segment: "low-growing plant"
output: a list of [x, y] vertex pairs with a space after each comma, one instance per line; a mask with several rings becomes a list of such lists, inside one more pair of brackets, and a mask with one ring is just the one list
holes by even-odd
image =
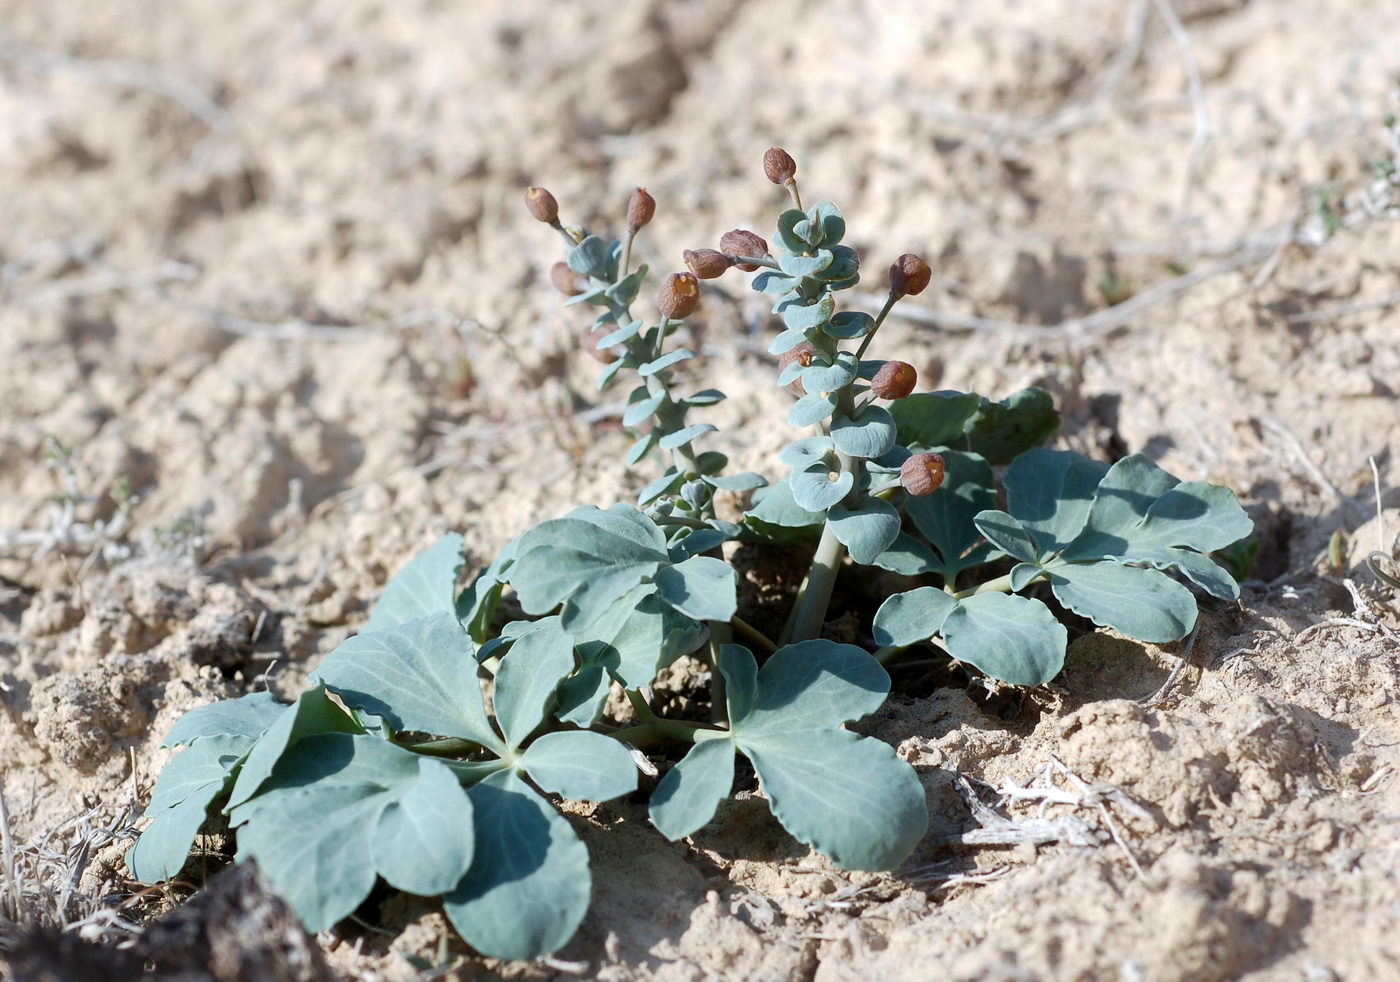
[[[627, 464], [661, 469], [631, 503], [581, 507], [526, 531], [462, 588], [463, 538], [449, 534], [391, 578], [361, 631], [333, 650], [291, 706], [262, 692], [190, 711], [164, 740], [183, 747], [159, 777], [147, 813], [151, 821], [127, 859], [141, 881], [169, 880], [180, 871], [199, 832], [227, 819], [241, 860], [255, 860], [313, 930], [327, 929], [357, 909], [381, 879], [394, 889], [436, 897], [461, 936], [482, 953], [503, 958], [537, 957], [567, 943], [587, 910], [591, 885], [587, 851], [553, 799], [604, 801], [637, 791], [640, 754], [688, 747], [650, 792], [649, 819], [667, 839], [683, 839], [710, 823], [735, 783], [737, 756], [748, 758], [777, 822], [842, 868], [892, 871], [907, 859], [927, 830], [928, 816], [919, 777], [887, 744], [844, 728], [880, 708], [891, 687], [884, 665], [924, 641], [1005, 684], [1034, 687], [1055, 677], [1064, 662], [1067, 632], [1051, 603], [1146, 642], [1171, 642], [1190, 632], [1198, 614], [1190, 584], [1223, 599], [1239, 596], [1235, 580], [1208, 556], [1247, 536], [1252, 525], [1228, 488], [1175, 479], [1140, 454], [1109, 464], [1042, 446], [1060, 427], [1049, 394], [1032, 387], [998, 401], [961, 391], [915, 392], [918, 372], [906, 362], [866, 357], [895, 304], [929, 285], [930, 266], [908, 253], [890, 266], [887, 299], [875, 315], [837, 305], [862, 274], [840, 210], [828, 201], [803, 209], [791, 156], [774, 148], [764, 157], [766, 175], [792, 198], [777, 220], [777, 249], [745, 229], [684, 257], [689, 268], [663, 281], [654, 322], [631, 312], [649, 270], [631, 267], [633, 240], [654, 215], [655, 201], [638, 188], [618, 242], [560, 222], [556, 199], [538, 187], [527, 192], [528, 209], [563, 239], [567, 257], [549, 275], [568, 301], [596, 311], [581, 346], [605, 364], [599, 388], [630, 379], [623, 424], [636, 433]], [[768, 348], [781, 364], [775, 382], [798, 392], [786, 422], [808, 432], [781, 450], [782, 477], [729, 472], [725, 456], [696, 446], [717, 428], [691, 414], [726, 397], [716, 389], [680, 389], [696, 351], [675, 343], [700, 301], [700, 282], [738, 267], [772, 301], [784, 327]], [[770, 639], [739, 615], [732, 545], [814, 544], [810, 568], [780, 635]], [[871, 650], [821, 637], [845, 561], [908, 576], [911, 588], [886, 598], [867, 627]], [[654, 678], [684, 654], [711, 667], [709, 718], [665, 718], [654, 709]], [[746, 503], [741, 522], [722, 519], [715, 507], [722, 491]], [[607, 709], [613, 689], [624, 693], [631, 712]], [[507, 590], [524, 616], [501, 616]]]

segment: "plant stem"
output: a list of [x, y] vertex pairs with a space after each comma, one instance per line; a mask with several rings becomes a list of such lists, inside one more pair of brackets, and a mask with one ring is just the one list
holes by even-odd
[[873, 657], [882, 665], [887, 665], [894, 660], [907, 649], [910, 645], [891, 645], [879, 649], [873, 653]]
[[624, 234], [623, 241], [619, 280], [625, 279], [629, 275], [632, 248], [634, 239], [636, 234], [636, 230], [629, 228]]
[[796, 180], [790, 178], [784, 185], [788, 191], [793, 201], [795, 207], [799, 210], [804, 210], [802, 204]]
[[899, 298], [895, 293], [891, 292], [887, 298], [870, 331], [863, 340], [856, 353], [857, 362], [868, 349], [878, 331]]
[[761, 632], [736, 614], [729, 623], [738, 634], [742, 635], [747, 641], [761, 649], [763, 653], [770, 654], [777, 650], [777, 646]]
[[[959, 600], [982, 594], [994, 592], [1008, 593], [1012, 591], [1011, 574], [1006, 575], [987, 581], [976, 586], [952, 594], [954, 599]], [[1028, 582], [1034, 582], [1047, 575], [1042, 571]]]
[[793, 643], [818, 638], [822, 628], [837, 574], [845, 553], [845, 547], [836, 536], [829, 521], [824, 526], [822, 535], [812, 563], [806, 590], [801, 599], [791, 637]]
[[732, 255], [737, 265], [755, 265], [775, 270], [781, 270], [781, 266], [779, 262], [768, 256], [761, 257], [738, 255]]
[[733, 633], [730, 623], [708, 622], [709, 634], [708, 648], [711, 666], [710, 692], [711, 698], [711, 721], [718, 724], [727, 722], [727, 703], [725, 679], [719, 664], [720, 649], [733, 641]]

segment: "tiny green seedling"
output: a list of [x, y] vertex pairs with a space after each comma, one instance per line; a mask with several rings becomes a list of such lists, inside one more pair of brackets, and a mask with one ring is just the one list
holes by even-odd
[[[735, 229], [716, 248], [686, 252], [687, 271], [664, 280], [653, 324], [632, 315], [648, 268], [631, 269], [632, 242], [656, 210], [645, 190], [633, 193], [620, 241], [564, 225], [550, 193], [530, 188], [527, 207], [565, 241], [566, 258], [549, 276], [569, 301], [596, 311], [580, 346], [606, 364], [599, 388], [632, 378], [623, 423], [637, 434], [627, 464], [661, 468], [632, 503], [581, 507], [526, 531], [460, 590], [464, 541], [453, 533], [414, 559], [388, 583], [363, 630], [330, 653], [292, 706], [259, 693], [193, 710], [177, 722], [164, 743], [182, 747], [155, 784], [146, 828], [127, 861], [143, 882], [175, 878], [201, 829], [226, 817], [241, 861], [255, 860], [314, 931], [350, 916], [380, 880], [407, 893], [440, 897], [450, 923], [481, 953], [502, 958], [535, 958], [567, 943], [588, 909], [591, 885], [587, 851], [554, 799], [606, 801], [638, 790], [637, 754], [670, 745], [689, 748], [650, 791], [649, 820], [672, 841], [711, 824], [734, 783], [739, 754], [752, 764], [774, 817], [794, 836], [845, 869], [896, 870], [927, 830], [925, 793], [913, 769], [886, 744], [844, 728], [881, 707], [891, 686], [884, 664], [927, 640], [991, 677], [1023, 687], [1049, 682], [1063, 667], [1067, 632], [1045, 599], [1138, 639], [1163, 643], [1185, 637], [1198, 617], [1191, 585], [1222, 598], [1238, 597], [1236, 580], [1208, 557], [1247, 536], [1253, 527], [1228, 488], [1176, 480], [1140, 454], [1109, 464], [1041, 446], [1060, 426], [1048, 394], [1029, 388], [998, 401], [959, 391], [917, 392], [913, 366], [866, 356], [896, 302], [925, 290], [932, 272], [919, 256], [903, 255], [891, 266], [887, 299], [876, 315], [839, 307], [838, 296], [859, 282], [861, 265], [835, 204], [802, 208], [792, 157], [774, 148], [764, 158], [765, 172], [793, 201], [777, 218], [776, 253], [756, 233]], [[716, 428], [690, 415], [725, 398], [717, 389], [679, 390], [692, 349], [670, 344], [700, 303], [700, 282], [739, 268], [784, 322], [769, 349], [781, 365], [775, 381], [798, 394], [786, 422], [808, 432], [782, 449], [780, 478], [728, 472], [724, 455], [696, 447]], [[769, 639], [741, 617], [726, 545], [814, 544], [810, 569], [781, 636]], [[846, 559], [913, 578], [913, 588], [887, 597], [867, 625], [871, 650], [821, 637]], [[663, 718], [653, 708], [651, 686], [658, 673], [685, 654], [710, 663], [712, 706], [708, 719]], [[717, 493], [752, 495], [742, 522], [717, 517]], [[525, 617], [501, 623], [499, 600], [510, 589]], [[614, 686], [631, 702], [625, 720], [605, 711]]]

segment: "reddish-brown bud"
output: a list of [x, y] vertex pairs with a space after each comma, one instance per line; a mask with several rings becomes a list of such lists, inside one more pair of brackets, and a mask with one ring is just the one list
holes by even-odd
[[[765, 257], [769, 254], [769, 247], [765, 240], [755, 233], [747, 230], [736, 229], [724, 234], [720, 241], [720, 249], [723, 253], [736, 256]], [[758, 265], [741, 263], [736, 267], [746, 272], [753, 272], [760, 268]]]
[[900, 361], [886, 361], [871, 380], [871, 392], [878, 398], [889, 400], [902, 399], [913, 391], [917, 381], [917, 372], [910, 364]]
[[627, 211], [627, 223], [629, 231], [635, 232], [650, 222], [655, 214], [655, 199], [643, 188], [635, 188], [631, 196]]
[[549, 276], [552, 285], [561, 293], [567, 296], [571, 296], [583, 293], [585, 288], [580, 275], [563, 262], [556, 262], [551, 268]]
[[900, 483], [910, 495], [919, 496], [930, 494], [942, 485], [945, 473], [945, 460], [940, 454], [924, 452], [911, 455], [903, 464], [900, 471]]
[[[812, 363], [816, 348], [810, 341], [803, 341], [779, 356], [779, 370], [780, 374], [792, 364], [797, 363], [808, 368]], [[800, 377], [787, 384], [787, 389], [799, 398], [806, 393]]]
[[733, 258], [723, 253], [712, 249], [702, 249], [698, 250], [685, 250], [683, 254], [684, 262], [694, 275], [701, 279], [711, 279], [719, 277], [733, 265]]
[[584, 327], [579, 334], [581, 348], [589, 355], [601, 363], [608, 364], [618, 361], [622, 355], [614, 348], [600, 348], [598, 342], [609, 332], [605, 329], [600, 330]]
[[544, 188], [532, 186], [527, 189], [525, 196], [527, 207], [534, 218], [544, 223], [552, 225], [557, 224], [559, 211], [557, 202], [553, 195]]
[[772, 147], [765, 152], [763, 163], [765, 175], [773, 184], [784, 185], [795, 178], [796, 162], [783, 148]]
[[659, 306], [663, 315], [670, 320], [681, 320], [690, 316], [698, 306], [700, 294], [698, 279], [690, 273], [672, 273], [663, 283], [659, 296]]
[[890, 266], [890, 292], [897, 297], [917, 295], [928, 286], [931, 276], [931, 268], [922, 258], [914, 254], [904, 254]]

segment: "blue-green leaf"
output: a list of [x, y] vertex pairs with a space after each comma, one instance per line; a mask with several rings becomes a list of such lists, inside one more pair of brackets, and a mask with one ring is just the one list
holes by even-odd
[[635, 426], [652, 415], [667, 400], [667, 392], [663, 390], [653, 395], [648, 393], [646, 388], [638, 389], [640, 397], [631, 402], [626, 409], [622, 418], [623, 425], [630, 427]]
[[580, 631], [618, 599], [669, 561], [664, 536], [650, 520], [629, 505], [616, 505], [605, 512], [589, 505], [575, 510], [564, 518], [541, 523], [522, 537], [518, 557], [511, 571], [511, 582], [526, 614], [545, 614], [562, 604], [562, 625], [566, 631]]
[[834, 392], [816, 392], [805, 395], [795, 403], [790, 411], [788, 419], [789, 424], [796, 427], [815, 425], [828, 417], [835, 411], [838, 401], [838, 395]]
[[844, 499], [854, 485], [854, 477], [850, 472], [833, 470], [826, 462], [818, 461], [798, 471], [794, 471], [789, 477], [791, 497], [797, 506], [809, 512], [822, 512]]
[[922, 587], [906, 592], [892, 595], [883, 602], [874, 618], [873, 635], [876, 644], [882, 646], [907, 646], [930, 638], [941, 631], [948, 616], [959, 604], [945, 591], [932, 587]]
[[808, 332], [803, 330], [788, 329], [777, 335], [770, 344], [768, 350], [770, 354], [780, 355], [790, 350], [808, 339]]
[[803, 388], [809, 393], [827, 392], [845, 388], [856, 378], [857, 363], [853, 354], [849, 352], [839, 352], [833, 365], [814, 364], [804, 370], [801, 375]]
[[850, 340], [865, 336], [874, 327], [874, 318], [867, 313], [856, 311], [843, 311], [833, 315], [827, 323], [821, 326], [822, 331], [829, 336], [841, 340]]
[[894, 402], [890, 408], [898, 429], [898, 442], [906, 446], [927, 449], [938, 447], [960, 447], [965, 424], [975, 415], [982, 398], [976, 394], [947, 390], [928, 393], [915, 393]]
[[684, 481], [686, 475], [672, 467], [660, 476], [644, 486], [638, 494], [638, 504], [645, 505], [666, 494], [674, 492]]
[[942, 565], [942, 561], [928, 545], [904, 532], [900, 532], [892, 544], [869, 564], [906, 576], [916, 576], [939, 569]]
[[660, 597], [671, 606], [695, 620], [728, 622], [737, 609], [735, 573], [729, 564], [719, 559], [703, 556], [695, 556], [679, 564], [661, 569], [654, 578]]
[[697, 392], [680, 400], [682, 404], [694, 407], [702, 407], [716, 404], [728, 398], [725, 393], [717, 389], [706, 389]]
[[638, 374], [644, 378], [666, 370], [683, 361], [695, 357], [695, 352], [687, 348], [678, 348], [653, 360], [643, 364], [638, 369]]
[[895, 445], [896, 431], [895, 423], [887, 410], [880, 406], [868, 405], [855, 416], [839, 415], [832, 421], [830, 434], [838, 449], [849, 456], [865, 459], [877, 458], [888, 452]]
[[1187, 588], [1154, 569], [1105, 562], [1077, 563], [1049, 567], [1051, 585], [1056, 598], [1068, 608], [1102, 626], [1109, 626], [1131, 637], [1153, 643], [1164, 643], [1184, 637], [1194, 626], [1197, 614], [1196, 600]]
[[763, 270], [754, 277], [751, 285], [754, 290], [765, 294], [778, 295], [788, 293], [796, 287], [799, 281], [794, 278], [773, 270]]
[[706, 630], [703, 625], [674, 609], [657, 596], [656, 586], [649, 583], [638, 586], [620, 599], [585, 630], [576, 635], [576, 644], [586, 661], [603, 666], [626, 685], [634, 688], [649, 684], [659, 671], [677, 658], [695, 651], [706, 639]]
[[837, 538], [844, 545], [855, 562], [868, 565], [883, 553], [895, 540], [899, 533], [901, 521], [898, 511], [886, 501], [871, 497], [853, 507], [838, 503], [832, 506], [828, 513], [829, 526]]
[[823, 295], [817, 300], [805, 305], [795, 304], [786, 307], [783, 313], [784, 324], [788, 330], [808, 333], [826, 323], [831, 317], [834, 311], [834, 298], [828, 293]]
[[477, 644], [485, 643], [506, 579], [506, 573], [514, 562], [517, 554], [519, 537], [510, 541], [492, 561], [457, 598], [455, 608], [459, 622]]
[[418, 761], [418, 774], [381, 812], [374, 830], [371, 851], [376, 869], [391, 885], [414, 894], [432, 896], [452, 889], [472, 862], [474, 850], [474, 831], [471, 824], [471, 804], [454, 773], [443, 763], [429, 758]]
[[755, 472], [742, 472], [737, 474], [718, 476], [708, 476], [704, 478], [705, 482], [718, 489], [734, 492], [740, 492], [752, 490], [766, 486], [768, 482], [765, 478]]
[[605, 801], [637, 790], [637, 769], [630, 752], [618, 741], [602, 734], [584, 730], [547, 733], [531, 743], [519, 762], [539, 788], [571, 800]]
[[714, 424], [706, 423], [689, 425], [680, 430], [662, 436], [659, 442], [660, 447], [664, 450], [673, 450], [690, 443], [698, 437], [710, 432], [714, 432], [718, 429]]
[[800, 223], [809, 221], [807, 214], [799, 209], [794, 208], [786, 210], [779, 215], [777, 222], [777, 238], [783, 249], [789, 253], [800, 254], [806, 252], [810, 247], [810, 243], [794, 232], [795, 227]]
[[607, 261], [607, 247], [603, 240], [595, 235], [589, 235], [581, 242], [569, 250], [566, 257], [567, 264], [573, 271], [585, 275], [605, 278]]
[[771, 540], [788, 542], [804, 540], [815, 536], [824, 520], [824, 513], [811, 511], [797, 504], [793, 496], [789, 475], [755, 494], [756, 504], [745, 514], [744, 521], [749, 528]]
[[457, 574], [464, 563], [462, 535], [450, 533], [441, 537], [434, 546], [418, 555], [390, 580], [373, 609], [361, 633], [368, 633], [385, 629], [455, 608]]
[[940, 572], [950, 583], [963, 570], [995, 558], [992, 548], [984, 542], [974, 520], [979, 513], [995, 507], [996, 495], [991, 469], [986, 461], [974, 454], [946, 450], [941, 452], [945, 462], [945, 477], [942, 486], [928, 495], [908, 497], [904, 509], [923, 535], [937, 550], [943, 561]]
[[652, 822], [663, 835], [673, 841], [692, 834], [712, 819], [720, 801], [727, 796], [733, 784], [735, 756], [734, 745], [729, 740], [717, 739], [698, 743], [664, 776], [651, 796], [649, 811]]
[[[324, 685], [319, 683], [302, 693], [293, 705], [284, 707], [278, 718], [253, 745], [242, 765], [231, 791], [228, 808], [232, 808], [251, 798], [271, 775], [278, 761], [295, 743], [306, 737], [327, 732], [362, 733], [361, 727], [327, 696]], [[453, 623], [448, 615], [440, 614], [435, 618]], [[386, 637], [404, 628], [398, 628], [382, 633]]]
[[251, 742], [261, 735], [282, 713], [286, 706], [278, 702], [270, 692], [263, 691], [248, 694], [237, 699], [220, 701], [193, 709], [185, 713], [172, 727], [160, 746], [173, 747], [189, 743], [201, 737], [219, 735], [241, 737]]
[[634, 319], [597, 340], [597, 348], [611, 348], [625, 343], [638, 335], [643, 327], [642, 321]]
[[996, 510], [987, 510], [977, 514], [974, 520], [977, 527], [993, 544], [1014, 558], [1026, 563], [1037, 563], [1039, 556], [1037, 545], [1030, 532], [1016, 519], [1007, 513]]
[[941, 628], [948, 651], [955, 659], [971, 664], [993, 677], [1015, 685], [1034, 686], [1048, 681], [1058, 674], [1063, 665], [1067, 636], [1066, 630], [1040, 601], [1008, 594], [984, 593], [964, 599], [949, 613]]
[[501, 959], [530, 959], [555, 951], [572, 937], [587, 910], [591, 888], [587, 851], [567, 821], [533, 791], [512, 771], [499, 772], [474, 785], [468, 792], [474, 807], [476, 850], [473, 864], [456, 889], [444, 896], [444, 913], [464, 939], [481, 953]]
[[824, 436], [815, 436], [797, 440], [789, 443], [781, 451], [779, 457], [780, 461], [794, 470], [799, 470], [819, 461], [824, 462], [830, 461], [834, 445], [830, 437]]
[[558, 618], [551, 617], [534, 622], [518, 636], [503, 659], [497, 672], [493, 703], [496, 719], [509, 747], [518, 748], [546, 717], [559, 684], [574, 668], [574, 639], [561, 628]]
[[166, 766], [158, 779], [145, 815], [152, 820], [125, 858], [137, 881], [151, 883], [171, 879], [177, 875], [188, 857], [195, 838], [208, 816], [208, 808], [230, 785], [251, 744], [251, 738], [240, 734], [202, 734], [192, 745], [174, 756]]
[[834, 254], [830, 250], [818, 249], [810, 256], [799, 253], [787, 252], [782, 254], [779, 259], [779, 264], [783, 272], [792, 277], [800, 279], [814, 275], [829, 267], [835, 259]]
[[[820, 639], [786, 645], [773, 654], [757, 672], [752, 699], [731, 703], [731, 733], [742, 745], [756, 736], [833, 727], [843, 722], [858, 720], [880, 708], [888, 694], [891, 680], [883, 667], [860, 647]], [[725, 646], [725, 661], [730, 671], [744, 659], [741, 646]]]

